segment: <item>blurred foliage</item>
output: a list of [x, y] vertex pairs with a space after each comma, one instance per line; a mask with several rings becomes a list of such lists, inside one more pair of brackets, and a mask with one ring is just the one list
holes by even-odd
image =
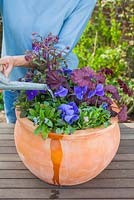
[[103, 67], [108, 67], [113, 69], [117, 75], [125, 73], [126, 76], [126, 70], [128, 76], [133, 75], [134, 59], [134, 14], [133, 16], [134, 11], [134, 7], [133, 0], [123, 0], [125, 1], [119, 0], [98, 0], [97, 6], [92, 18], [89, 22], [79, 42], [73, 51], [79, 56], [79, 67], [90, 66], [94, 69], [99, 69]]
[[2, 92], [1, 94], [0, 92], [0, 111], [4, 109], [3, 102]]

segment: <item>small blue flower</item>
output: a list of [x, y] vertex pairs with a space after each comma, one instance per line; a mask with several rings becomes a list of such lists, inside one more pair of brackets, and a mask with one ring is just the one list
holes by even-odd
[[95, 90], [91, 90], [88, 94], [88, 98], [90, 98], [96, 95], [99, 96], [104, 96], [104, 92], [103, 85], [101, 84], [99, 84], [97, 85]]
[[27, 99], [28, 101], [32, 101], [38, 94], [38, 90], [26, 90]]
[[60, 86], [60, 87], [54, 94], [55, 97], [65, 97], [68, 93], [68, 89], [63, 87], [64, 86]]
[[74, 94], [76, 95], [77, 99], [82, 100], [87, 91], [87, 86], [82, 87], [76, 86], [74, 88]]
[[72, 72], [72, 70], [65, 67], [63, 68], [62, 68], [65, 75], [70, 76], [71, 76]]
[[71, 125], [72, 123], [73, 125], [73, 122], [78, 120], [79, 118], [79, 110], [76, 104], [74, 103], [76, 102], [71, 102], [68, 104], [61, 104], [58, 108], [58, 110], [61, 110], [61, 116], [63, 120], [67, 122], [67, 123]]
[[107, 103], [103, 103], [102, 106], [102, 107], [105, 111], [108, 107], [108, 104]]

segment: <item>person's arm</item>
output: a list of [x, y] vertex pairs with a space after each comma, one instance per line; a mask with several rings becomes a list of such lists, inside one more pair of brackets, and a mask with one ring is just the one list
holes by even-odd
[[71, 51], [77, 43], [87, 24], [95, 6], [97, 0], [80, 0], [77, 6], [70, 15], [65, 21], [63, 25], [59, 35], [59, 40], [57, 45], [56, 43], [56, 47], [61, 49], [65, 49], [66, 46], [69, 46], [70, 50]]

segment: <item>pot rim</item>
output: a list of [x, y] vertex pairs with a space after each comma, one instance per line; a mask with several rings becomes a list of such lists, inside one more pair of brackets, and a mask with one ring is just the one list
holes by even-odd
[[[85, 129], [77, 130], [72, 134], [71, 135], [59, 134], [53, 133], [53, 132], [48, 134], [48, 138], [55, 139], [73, 139], [73, 138], [75, 139], [80, 137], [84, 137], [82, 138], [89, 136], [87, 137], [92, 136], [99, 136], [103, 134], [105, 134], [109, 132], [109, 129], [114, 128], [118, 123], [118, 119], [117, 117], [113, 117], [110, 119], [111, 125], [107, 126], [109, 127], [104, 128], [103, 125], [97, 128], [89, 128]], [[16, 113], [17, 117], [17, 121], [23, 124], [26, 129], [30, 130], [30, 132], [34, 132], [34, 131], [36, 127], [37, 126], [34, 126], [32, 121], [31, 121], [27, 118], [20, 118], [19, 113], [21, 112], [17, 111]], [[38, 137], [42, 137], [40, 133], [39, 135], [35, 136]]]

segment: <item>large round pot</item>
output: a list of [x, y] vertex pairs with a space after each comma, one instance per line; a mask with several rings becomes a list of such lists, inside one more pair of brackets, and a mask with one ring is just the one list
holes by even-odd
[[35, 128], [33, 125], [33, 123], [26, 118], [18, 118], [15, 127], [15, 142], [18, 154], [25, 165], [32, 173], [42, 180], [51, 184], [60, 185], [73, 185], [82, 183], [87, 181], [97, 176], [111, 161], [115, 155], [117, 151], [119, 145], [120, 139], [120, 132], [118, 123], [116, 119], [112, 119], [112, 124], [106, 128], [100, 128], [81, 130], [77, 131], [72, 135], [59, 135], [52, 133], [50, 133], [48, 138], [45, 140], [42, 139], [41, 135], [35, 136], [33, 133]]

